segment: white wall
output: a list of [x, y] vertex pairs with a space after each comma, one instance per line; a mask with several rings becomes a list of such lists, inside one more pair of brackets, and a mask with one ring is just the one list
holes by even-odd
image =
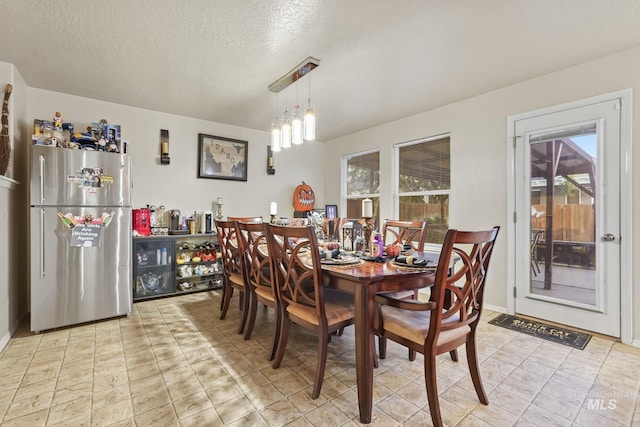
[[26, 210], [25, 171], [20, 166], [24, 157], [25, 145], [21, 143], [26, 118], [27, 90], [25, 81], [13, 65], [0, 62], [0, 89], [3, 97], [7, 83], [13, 84], [13, 91], [9, 100], [9, 131], [11, 150], [11, 158], [6, 177], [0, 177], [0, 352], [6, 344], [10, 336], [17, 329], [27, 310], [28, 265], [26, 255], [26, 239], [27, 231]]
[[[323, 207], [323, 151], [321, 143], [306, 144], [275, 154], [276, 175], [266, 175], [266, 147], [270, 142], [270, 135], [266, 132], [147, 110], [38, 89], [29, 88], [29, 119], [51, 119], [56, 111], [60, 111], [65, 121], [73, 123], [77, 132], [85, 129], [90, 123], [105, 118], [110, 123], [121, 125], [122, 139], [128, 141], [133, 164], [133, 206], [164, 205], [167, 210], [176, 208], [189, 215], [192, 211], [213, 210], [216, 198], [220, 196], [224, 198], [223, 212], [225, 216], [262, 216], [269, 219], [269, 202], [277, 201], [279, 216], [293, 216], [292, 197], [294, 188], [303, 180], [312, 186], [318, 198], [315, 205]], [[248, 141], [248, 182], [197, 178], [197, 150], [199, 133]], [[160, 165], [160, 129], [169, 129], [170, 143], [170, 165]]]
[[[343, 155], [375, 148], [381, 148], [381, 218], [392, 217], [392, 144], [447, 132], [451, 132], [451, 175], [450, 224], [451, 228], [474, 229], [500, 225], [502, 229], [494, 254], [485, 301], [489, 305], [506, 309], [509, 292], [513, 284], [507, 284], [507, 244], [506, 227], [509, 216], [507, 212], [507, 116], [628, 88], [634, 88], [633, 128], [638, 129], [640, 122], [640, 48], [635, 48], [620, 53], [426, 112], [350, 135], [328, 142], [324, 157], [328, 172], [325, 176], [325, 195], [337, 194], [340, 190], [340, 160]], [[640, 216], [634, 215], [632, 229], [633, 254], [640, 250]], [[637, 269], [633, 272], [634, 308], [640, 305], [640, 282]], [[635, 213], [640, 209], [640, 186], [632, 184], [632, 208]], [[632, 161], [635, 166], [634, 183], [638, 183], [640, 175], [640, 152], [635, 150]], [[640, 337], [640, 315], [635, 315], [633, 337], [637, 344]]]

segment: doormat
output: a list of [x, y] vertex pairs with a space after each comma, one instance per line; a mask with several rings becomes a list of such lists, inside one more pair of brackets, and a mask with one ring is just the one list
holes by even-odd
[[505, 314], [501, 314], [496, 317], [488, 322], [488, 323], [506, 328], [515, 331], [524, 333], [553, 342], [569, 346], [578, 349], [583, 350], [591, 338], [590, 334], [583, 333], [574, 331], [516, 316]]

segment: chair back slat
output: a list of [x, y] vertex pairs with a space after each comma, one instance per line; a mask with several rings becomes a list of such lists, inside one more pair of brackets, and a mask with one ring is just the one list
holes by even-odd
[[238, 238], [238, 242], [241, 255], [242, 269], [246, 283], [250, 284], [254, 287], [269, 290], [275, 299], [275, 294], [272, 287], [269, 255], [264, 227], [264, 223], [256, 222], [236, 222], [236, 234]]
[[[489, 264], [499, 230], [498, 226], [490, 230], [473, 232], [467, 231], [450, 230], [446, 233], [436, 273], [435, 283], [432, 289], [432, 300], [436, 302], [439, 308], [432, 312], [428, 341], [437, 342], [436, 336], [440, 331], [449, 330], [470, 325], [474, 328], [482, 312], [484, 291]], [[452, 272], [450, 268], [452, 259], [455, 259]]]
[[217, 231], [218, 241], [221, 251], [224, 270], [227, 275], [234, 274], [242, 274], [242, 268], [236, 233], [236, 223], [232, 221], [223, 221], [215, 220], [215, 223]]
[[229, 216], [228, 215], [227, 220], [233, 222], [233, 221], [244, 222], [256, 222], [261, 223], [264, 221], [263, 220], [262, 216], [248, 217], [237, 217]]
[[289, 227], [266, 224], [265, 228], [272, 268], [275, 278], [276, 295], [281, 304], [285, 307], [292, 304], [313, 307], [319, 319], [326, 321], [326, 316], [322, 315], [324, 311], [322, 276], [319, 253], [316, 236], [312, 226], [300, 227]]
[[403, 245], [407, 244], [411, 245], [412, 249], [422, 251], [426, 242], [427, 228], [428, 224], [427, 221], [404, 221], [384, 219], [381, 232], [383, 240], [385, 246], [398, 244]]

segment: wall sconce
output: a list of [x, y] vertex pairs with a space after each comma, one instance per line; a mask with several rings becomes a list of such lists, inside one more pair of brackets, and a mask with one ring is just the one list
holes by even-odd
[[170, 164], [169, 149], [169, 134], [168, 130], [162, 129], [161, 130], [161, 164]]
[[274, 161], [273, 153], [270, 145], [267, 145], [267, 168], [266, 170], [268, 175], [273, 175], [275, 174]]

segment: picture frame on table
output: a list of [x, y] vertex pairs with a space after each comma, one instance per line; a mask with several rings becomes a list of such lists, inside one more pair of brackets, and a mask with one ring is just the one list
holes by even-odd
[[248, 141], [204, 134], [200, 133], [198, 136], [198, 178], [222, 179], [227, 180], [247, 181], [248, 145]]
[[328, 219], [334, 219], [338, 218], [338, 209], [337, 205], [325, 205], [325, 217]]

